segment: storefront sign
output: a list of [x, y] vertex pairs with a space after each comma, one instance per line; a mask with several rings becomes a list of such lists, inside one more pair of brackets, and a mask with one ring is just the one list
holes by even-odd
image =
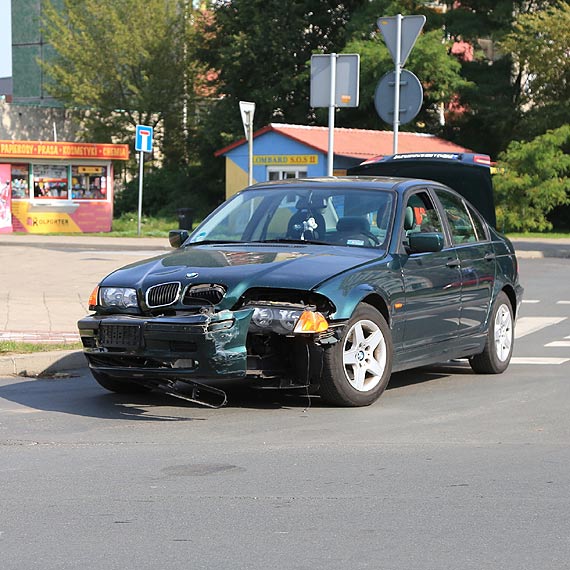
[[68, 202], [64, 203], [54, 201], [50, 203], [33, 204], [22, 200], [14, 202], [12, 207], [14, 230], [35, 234], [45, 234], [62, 232], [69, 233], [79, 233], [101, 231], [110, 231], [111, 227], [112, 207], [109, 201], [77, 203]]
[[318, 155], [258, 155], [253, 157], [254, 164], [258, 165], [314, 165], [318, 164]]
[[25, 141], [5, 141], [0, 141], [0, 158], [17, 158], [21, 161], [27, 158], [32, 158], [78, 159], [82, 158], [86, 159], [103, 160], [128, 160], [129, 156], [129, 146], [121, 144], [98, 144], [84, 143]]

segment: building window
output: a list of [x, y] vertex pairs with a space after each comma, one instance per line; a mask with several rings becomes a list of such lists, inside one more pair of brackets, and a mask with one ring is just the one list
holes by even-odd
[[71, 170], [72, 180], [72, 199], [90, 199], [103, 200], [107, 198], [107, 167], [103, 166], [72, 166]]
[[23, 165], [17, 165], [13, 164], [11, 167], [11, 177], [12, 199], [29, 199], [29, 167], [27, 164]]
[[268, 167], [267, 169], [268, 181], [291, 179], [298, 178], [306, 178], [308, 173], [306, 169], [301, 170], [296, 167], [280, 167], [274, 168]]
[[40, 199], [68, 199], [68, 183], [67, 166], [57, 165], [33, 165], [33, 173], [34, 197]]

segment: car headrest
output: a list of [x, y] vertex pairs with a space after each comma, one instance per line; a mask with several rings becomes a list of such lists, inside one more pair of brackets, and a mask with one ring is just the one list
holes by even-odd
[[405, 230], [409, 230], [414, 228], [415, 225], [414, 220], [414, 211], [412, 207], [411, 206], [407, 206], [405, 211], [404, 228]]
[[308, 209], [322, 209], [326, 207], [326, 202], [325, 198], [319, 198], [311, 197], [310, 202], [307, 197], [302, 197], [298, 199], [298, 200], [295, 206], [297, 210]]
[[337, 223], [337, 231], [342, 232], [370, 232], [370, 226], [369, 222], [366, 218], [353, 216], [351, 217], [344, 217], [339, 219]]

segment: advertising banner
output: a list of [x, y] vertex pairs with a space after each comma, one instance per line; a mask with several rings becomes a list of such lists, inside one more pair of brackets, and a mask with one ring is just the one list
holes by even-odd
[[0, 164], [0, 233], [8, 233], [12, 232], [11, 200], [11, 166], [8, 164]]

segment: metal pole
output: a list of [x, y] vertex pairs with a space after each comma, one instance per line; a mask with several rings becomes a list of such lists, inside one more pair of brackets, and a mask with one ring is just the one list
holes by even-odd
[[253, 185], [253, 118], [251, 112], [247, 112], [248, 122], [248, 186]]
[[328, 124], [329, 128], [328, 147], [327, 176], [333, 176], [334, 146], [335, 111], [336, 95], [336, 66], [337, 54], [333, 52], [330, 56], [330, 98]]
[[138, 208], [138, 217], [137, 234], [140, 238], [141, 232], [142, 205], [143, 185], [143, 151], [140, 151], [139, 156], [139, 185]]
[[398, 134], [400, 121], [399, 118], [400, 96], [401, 59], [401, 44], [402, 22], [403, 17], [400, 13], [396, 17], [397, 28], [396, 29], [396, 56], [394, 96], [394, 107], [393, 130], [393, 154], [396, 154], [398, 150]]

